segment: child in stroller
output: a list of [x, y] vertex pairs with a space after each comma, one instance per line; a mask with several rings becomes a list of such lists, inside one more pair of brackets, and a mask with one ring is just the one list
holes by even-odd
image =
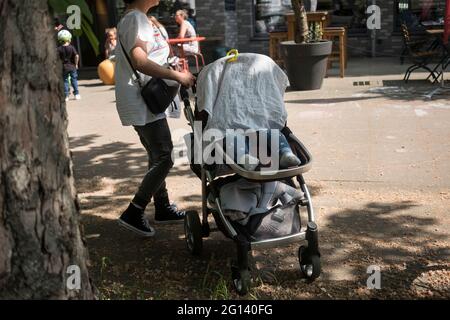
[[[230, 56], [220, 59], [204, 68], [198, 77], [195, 110], [191, 109], [189, 97], [186, 91], [182, 90], [182, 96], [185, 106], [185, 114], [194, 131], [193, 135], [201, 135], [202, 141], [207, 130], [214, 130], [212, 137], [214, 159], [226, 161], [212, 164], [204, 159], [202, 163], [194, 163], [190, 152], [191, 168], [202, 179], [202, 223], [197, 212], [193, 211], [188, 212], [185, 218], [185, 231], [187, 247], [195, 255], [200, 254], [202, 249], [202, 239], [210, 235], [208, 216], [212, 214], [218, 228], [225, 236], [235, 241], [237, 249], [237, 261], [232, 267], [233, 284], [239, 294], [246, 294], [250, 287], [250, 277], [248, 259], [248, 251], [260, 247], [274, 246], [306, 240], [307, 245], [300, 246], [298, 253], [301, 272], [312, 281], [320, 275], [320, 255], [318, 247], [318, 232], [310, 195], [302, 175], [311, 168], [312, 157], [303, 145], [286, 126], [287, 113], [284, 107], [284, 92], [289, 83], [285, 74], [268, 56], [247, 53], [238, 55], [236, 62], [229, 62]], [[290, 158], [278, 167], [265, 168], [261, 165], [249, 167], [250, 162], [238, 165], [239, 155], [235, 146], [224, 151], [221, 141], [225, 138], [225, 145], [241, 140], [242, 136], [230, 133], [230, 129], [250, 130], [251, 133], [265, 132], [269, 129], [276, 130], [258, 141], [268, 141], [267, 137], [280, 138], [275, 146], [284, 151], [277, 153], [272, 151], [271, 158], [288, 153]], [[308, 210], [308, 222], [306, 228], [301, 227], [300, 209], [304, 207]], [[249, 160], [249, 144], [241, 143], [241, 153]], [[195, 123], [198, 118], [202, 120], [202, 132], [196, 132], [198, 127]], [[297, 190], [293, 177], [297, 179], [301, 190]], [[191, 145], [195, 139], [188, 141], [188, 150]]]
[[[265, 149], [265, 154], [274, 156], [276, 160], [276, 165], [281, 169], [285, 169], [298, 166], [302, 163], [293, 152], [285, 136], [278, 130], [262, 130], [245, 135], [234, 132], [227, 134], [224, 140], [227, 154], [231, 155], [234, 161], [248, 171], [255, 171], [262, 164], [257, 153]], [[250, 141], [252, 140], [256, 140], [252, 148]], [[272, 141], [272, 135], [274, 139]], [[271, 148], [272, 146], [276, 148]]]

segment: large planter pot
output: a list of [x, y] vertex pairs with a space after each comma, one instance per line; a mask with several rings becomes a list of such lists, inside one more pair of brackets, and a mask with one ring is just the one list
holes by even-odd
[[298, 44], [293, 41], [289, 41], [285, 42], [281, 42], [281, 54], [284, 60], [292, 90], [315, 90], [320, 89], [327, 71], [327, 66], [328, 58], [332, 51], [332, 41], [323, 41], [312, 43], [306, 43]]

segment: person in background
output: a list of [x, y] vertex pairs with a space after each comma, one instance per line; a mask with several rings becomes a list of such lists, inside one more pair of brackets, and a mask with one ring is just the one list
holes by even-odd
[[76, 100], [80, 100], [81, 98], [78, 87], [78, 74], [79, 56], [77, 51], [74, 46], [71, 45], [72, 36], [70, 32], [66, 30], [61, 30], [58, 34], [58, 40], [60, 44], [57, 49], [58, 54], [63, 64], [63, 75], [64, 83], [65, 99], [66, 103], [69, 99], [70, 93], [70, 82], [73, 88], [73, 93]]
[[420, 16], [420, 21], [426, 21], [431, 20], [433, 19], [432, 14], [432, 9], [434, 4], [434, 0], [423, 0], [421, 4], [422, 8], [422, 10]]
[[109, 28], [105, 30], [106, 32], [105, 52], [105, 55], [106, 59], [109, 59], [115, 55], [115, 51], [117, 44], [117, 29], [115, 28]]
[[[187, 21], [188, 16], [185, 10], [178, 10], [175, 15], [175, 19], [177, 23], [180, 27], [178, 38], [196, 38], [196, 32], [194, 28], [191, 23]], [[193, 41], [183, 45], [184, 52], [188, 54], [195, 54], [199, 52], [199, 47], [197, 41]]]
[[195, 11], [194, 9], [189, 9], [188, 12], [188, 16], [187, 20], [193, 27], [196, 32], [197, 30], [197, 24], [196, 20]]

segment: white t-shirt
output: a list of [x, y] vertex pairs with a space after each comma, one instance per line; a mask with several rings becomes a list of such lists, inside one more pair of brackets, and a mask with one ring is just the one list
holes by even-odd
[[[165, 118], [165, 113], [154, 115], [148, 109], [141, 95], [139, 86], [135, 79], [136, 78], [125, 56], [121, 46], [121, 41], [130, 58], [130, 51], [134, 48], [138, 38], [147, 43], [148, 59], [160, 65], [166, 64], [170, 53], [170, 48], [167, 42], [156, 27], [152, 25], [145, 14], [137, 10], [133, 10], [123, 17], [118, 26], [118, 41], [116, 51], [115, 81], [116, 105], [121, 121], [124, 126], [143, 126], [149, 123]], [[138, 72], [141, 77], [143, 85], [152, 78], [151, 77]]]
[[[199, 51], [199, 45], [197, 41], [193, 41], [183, 45], [185, 51], [194, 53], [198, 53]], [[197, 36], [194, 28], [190, 22], [186, 20], [182, 23], [185, 24], [187, 28], [185, 36], [185, 38], [194, 38]]]

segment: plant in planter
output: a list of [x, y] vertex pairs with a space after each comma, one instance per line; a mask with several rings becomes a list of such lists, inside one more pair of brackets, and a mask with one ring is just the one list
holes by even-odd
[[332, 51], [332, 42], [322, 40], [323, 31], [319, 23], [312, 23], [308, 25], [307, 15], [303, 0], [291, 0], [295, 16], [296, 23], [295, 41], [287, 41], [281, 43], [281, 53], [283, 57], [292, 89], [301, 90], [313, 90], [320, 89], [326, 74], [328, 57]]

